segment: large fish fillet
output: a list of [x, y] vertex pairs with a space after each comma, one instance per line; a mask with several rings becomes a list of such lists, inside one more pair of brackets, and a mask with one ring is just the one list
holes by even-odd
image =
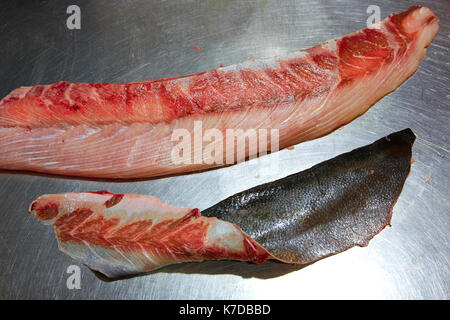
[[[402, 13], [393, 15], [371, 27], [306, 50], [299, 51], [268, 59], [253, 60], [207, 72], [184, 77], [126, 84], [99, 84], [59, 82], [54, 84], [17, 88], [0, 102], [0, 168], [89, 177], [120, 178], [150, 177], [194, 171], [236, 162], [324, 135], [349, 122], [363, 113], [379, 99], [399, 86], [415, 72], [430, 43], [438, 31], [438, 19], [427, 7], [413, 7]], [[202, 132], [206, 133], [208, 129], [217, 129], [224, 139], [213, 137], [192, 143], [192, 148], [177, 150], [180, 140], [172, 138], [175, 129], [186, 129], [193, 139], [196, 120], [201, 124]], [[239, 139], [245, 139], [248, 129], [278, 129], [278, 139], [269, 137], [256, 148], [254, 142], [245, 146], [244, 152], [229, 153]], [[188, 152], [188, 161], [174, 161], [173, 152]], [[226, 137], [226, 129], [235, 129], [236, 136]]]
[[154, 270], [169, 264], [191, 261], [230, 259], [260, 263], [268, 259], [274, 259], [289, 263], [304, 264], [338, 253], [356, 245], [364, 246], [390, 222], [393, 208], [409, 172], [411, 163], [411, 150], [415, 137], [411, 130], [407, 129], [383, 138], [368, 146], [357, 149], [315, 166], [305, 171], [242, 192], [228, 198], [201, 213], [198, 209], [181, 208], [165, 204], [151, 196], [112, 193], [105, 191], [96, 192], [51, 194], [41, 196], [31, 204], [29, 209], [39, 220], [54, 225], [60, 249], [76, 260], [112, 278]]

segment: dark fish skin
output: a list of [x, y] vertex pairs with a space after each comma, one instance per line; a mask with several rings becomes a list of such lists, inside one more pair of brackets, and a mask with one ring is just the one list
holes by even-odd
[[291, 263], [309, 263], [346, 250], [356, 245], [364, 246], [391, 221], [392, 209], [402, 189], [410, 170], [412, 150], [415, 135], [409, 128], [392, 134], [364, 147], [359, 148], [319, 164], [309, 169], [266, 184], [261, 185], [234, 195], [203, 211], [202, 216], [215, 217], [235, 224], [272, 254], [274, 258]]

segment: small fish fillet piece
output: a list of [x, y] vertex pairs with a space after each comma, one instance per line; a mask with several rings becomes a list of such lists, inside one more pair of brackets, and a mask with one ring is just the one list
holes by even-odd
[[270, 183], [259, 186], [237, 194], [200, 213], [198, 209], [181, 208], [165, 204], [151, 196], [112, 193], [105, 191], [43, 195], [31, 204], [29, 210], [40, 220], [53, 226], [56, 232], [60, 249], [75, 259], [111, 278], [151, 271], [169, 264], [190, 261], [229, 259], [261, 263], [268, 259], [276, 259], [284, 262], [300, 264], [308, 263], [345, 250], [357, 245], [364, 246], [390, 222], [394, 205], [401, 191], [411, 166], [411, 150], [415, 137], [411, 130], [407, 129], [390, 135], [370, 145], [342, 155], [301, 172]]
[[[312, 48], [272, 58], [253, 60], [198, 74], [183, 77], [125, 84], [100, 83], [96, 84], [59, 82], [54, 84], [18, 88], [0, 101], [0, 169], [28, 170], [46, 173], [101, 178], [141, 178], [190, 172], [233, 163], [322, 136], [353, 120], [386, 94], [394, 90], [415, 72], [430, 43], [438, 31], [438, 19], [427, 7], [413, 7], [402, 13], [393, 15], [369, 28], [324, 43]], [[200, 135], [200, 142], [182, 150], [187, 155], [182, 162], [172, 158], [182, 138], [172, 136], [176, 129], [182, 129], [193, 137], [195, 122], [200, 121], [204, 135], [210, 129], [218, 130], [210, 140]], [[245, 142], [250, 130], [278, 129], [278, 145], [267, 135], [267, 141], [259, 142], [259, 149]], [[242, 153], [233, 152], [237, 141], [244, 141], [245, 149]], [[234, 129], [235, 136], [226, 137], [226, 129]]]
[[96, 192], [53, 194], [41, 196], [31, 204], [30, 210], [39, 219], [54, 226], [59, 243], [59, 248], [68, 255], [111, 278], [150, 271], [169, 264], [190, 261], [201, 261], [207, 259], [230, 259], [259, 262], [265, 261], [270, 254], [233, 224], [215, 218], [203, 217], [198, 209], [181, 208], [165, 204], [151, 196], [128, 194], [116, 194], [105, 191]]

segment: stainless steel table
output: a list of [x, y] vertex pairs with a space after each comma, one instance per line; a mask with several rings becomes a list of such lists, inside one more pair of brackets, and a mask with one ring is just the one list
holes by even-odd
[[[422, 1], [299, 1], [191, 1], [76, 1], [81, 10], [81, 30], [68, 30], [66, 8], [75, 1], [1, 2], [0, 9], [0, 97], [19, 86], [51, 83], [61, 80], [73, 82], [130, 82], [195, 73], [253, 58], [266, 57], [311, 46], [365, 27], [368, 5], [380, 5], [382, 19], [392, 12], [402, 11], [414, 4], [427, 5], [440, 17], [441, 31], [431, 45], [416, 74], [397, 90], [380, 101], [365, 114], [348, 125], [325, 137], [295, 146], [295, 150], [282, 150], [279, 155], [281, 163], [279, 170], [268, 170], [271, 156], [229, 167], [195, 174], [134, 182], [106, 182], [41, 175], [0, 172], [0, 298], [7, 299], [50, 298], [155, 299], [244, 299], [353, 298], [450, 299], [449, 245], [450, 185], [449, 147], [450, 2], [446, 0]], [[366, 248], [355, 248], [305, 267], [270, 263], [259, 265], [229, 261], [180, 264], [164, 268], [154, 274], [113, 282], [100, 281], [90, 270], [81, 265], [81, 288], [71, 290], [66, 287], [68, 267], [77, 263], [59, 251], [53, 229], [43, 225], [27, 213], [28, 204], [41, 194], [102, 189], [118, 192], [151, 194], [170, 204], [204, 209], [234, 193], [305, 169], [319, 162], [366, 144], [395, 131], [411, 127], [418, 137], [414, 146], [412, 171], [394, 210], [392, 225], [376, 236]]]

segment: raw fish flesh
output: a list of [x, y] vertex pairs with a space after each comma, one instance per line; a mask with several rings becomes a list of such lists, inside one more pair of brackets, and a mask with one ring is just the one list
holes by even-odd
[[[0, 101], [0, 169], [37, 171], [44, 173], [101, 178], [140, 178], [185, 173], [238, 162], [325, 135], [353, 120], [386, 94], [394, 90], [415, 72], [429, 45], [438, 31], [438, 19], [427, 7], [412, 7], [405, 12], [392, 15], [371, 27], [311, 48], [271, 58], [253, 60], [198, 74], [183, 77], [125, 84], [60, 82], [53, 84], [18, 88]], [[192, 147], [178, 150], [181, 139], [174, 139], [173, 134], [179, 129], [190, 134], [189, 139], [195, 139], [195, 123], [199, 123], [205, 136], [200, 136], [200, 142], [192, 142]], [[260, 135], [258, 143], [245, 143], [247, 130], [261, 130], [268, 133], [266, 139]], [[233, 152], [240, 141], [244, 143], [243, 152]], [[220, 135], [206, 138], [208, 130]], [[234, 129], [234, 135], [226, 136], [226, 129]], [[183, 161], [173, 157], [179, 150]]]
[[53, 226], [56, 232], [60, 249], [71, 257], [110, 278], [114, 278], [151, 271], [170, 264], [191, 261], [231, 259], [261, 263], [268, 259], [275, 259], [286, 263], [305, 264], [346, 250], [356, 245], [364, 246], [390, 222], [394, 205], [403, 187], [411, 166], [411, 151], [415, 136], [409, 128], [383, 138], [370, 145], [354, 150], [322, 163], [302, 172], [236, 194], [201, 212], [197, 209], [184, 208], [168, 205], [151, 196], [112, 193], [107, 191], [53, 194], [43, 195], [31, 204], [29, 210], [40, 220]]

